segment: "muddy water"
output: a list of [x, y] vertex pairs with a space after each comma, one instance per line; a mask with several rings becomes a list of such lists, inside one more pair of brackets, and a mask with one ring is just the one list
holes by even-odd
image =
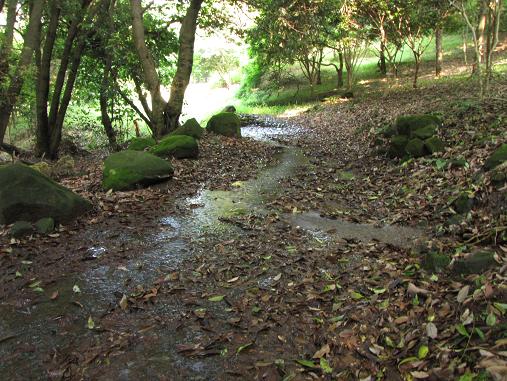
[[[96, 317], [98, 321], [117, 305], [123, 294], [128, 294], [138, 287], [149, 287], [153, 282], [178, 269], [181, 263], [193, 255], [193, 242], [209, 235], [219, 235], [221, 240], [245, 233], [226, 221], [231, 217], [253, 213], [261, 215], [268, 212], [267, 204], [283, 191], [280, 187], [280, 180], [293, 174], [306, 165], [306, 159], [299, 149], [291, 147], [281, 147], [277, 165], [262, 171], [256, 179], [236, 184], [234, 189], [229, 191], [212, 191], [204, 189], [194, 197], [182, 201], [192, 210], [185, 216], [169, 216], [159, 220], [159, 230], [148, 236], [142, 237], [125, 234], [110, 241], [102, 237], [100, 246], [90, 246], [87, 255], [92, 259], [108, 256], [108, 245], [114, 245], [116, 241], [135, 241], [145, 248], [144, 253], [120, 266], [93, 265], [92, 260], [88, 270], [73, 279], [63, 278], [44, 288], [45, 295], [50, 295], [57, 289], [60, 296], [51, 302], [46, 296], [34, 301], [19, 301], [15, 304], [0, 303], [0, 379], [18, 380], [47, 378], [47, 368], [52, 369], [51, 354], [77, 347], [83, 339], [92, 339], [95, 332], [87, 327], [88, 317]], [[168, 323], [164, 328], [154, 328], [141, 343], [124, 355], [130, 360], [117, 368], [111, 367], [99, 379], [119, 379], [123, 380], [156, 379], [158, 374], [173, 374], [175, 378], [192, 380], [216, 379], [215, 375], [220, 374], [217, 361], [212, 358], [200, 359], [190, 359], [180, 356], [174, 349], [176, 344], [195, 341], [198, 333], [189, 328], [180, 328], [170, 325], [178, 320], [181, 301], [175, 298], [172, 304], [154, 305], [154, 312]], [[419, 233], [408, 229], [389, 227], [379, 228], [369, 225], [359, 225], [341, 221], [323, 219], [315, 213], [286, 215], [286, 222], [315, 234], [331, 235], [362, 240], [377, 240], [406, 248]], [[300, 129], [288, 126], [276, 127], [263, 127], [252, 126], [243, 128], [243, 136], [270, 142], [276, 141], [280, 137], [300, 133]], [[139, 321], [148, 316], [148, 312], [139, 312]]]

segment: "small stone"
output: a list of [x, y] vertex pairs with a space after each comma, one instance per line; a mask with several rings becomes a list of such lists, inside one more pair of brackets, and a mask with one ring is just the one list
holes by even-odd
[[223, 112], [213, 116], [208, 122], [206, 128], [209, 131], [216, 134], [231, 137], [241, 137], [241, 121], [239, 117], [236, 113], [228, 112]]
[[428, 271], [439, 272], [446, 268], [450, 264], [451, 260], [449, 256], [442, 254], [431, 252], [433, 253], [427, 253], [424, 257], [421, 264], [424, 269]]
[[490, 170], [493, 169], [503, 163], [507, 161], [507, 144], [504, 144], [501, 146], [495, 151], [493, 153], [487, 160], [484, 166], [486, 170]]
[[155, 139], [152, 137], [138, 137], [131, 140], [127, 149], [130, 150], [139, 151], [143, 151], [147, 148], [154, 146], [156, 143]]
[[16, 221], [12, 226], [10, 230], [10, 233], [12, 237], [17, 238], [21, 238], [29, 235], [33, 233], [33, 229], [32, 225], [28, 222], [24, 221]]
[[231, 105], [229, 105], [225, 107], [222, 112], [226, 112], [235, 113], [236, 111], [236, 110], [235, 106]]
[[52, 232], [54, 230], [55, 226], [55, 222], [53, 218], [49, 217], [47, 218], [42, 218], [38, 220], [35, 224], [35, 227], [38, 233], [43, 234], [48, 234]]
[[493, 267], [498, 265], [494, 257], [495, 253], [488, 251], [480, 251], [472, 254], [466, 258], [455, 261], [452, 268], [453, 273], [458, 275], [479, 274]]
[[453, 159], [449, 161], [449, 168], [451, 169], [460, 168], [464, 168], [468, 166], [468, 162], [464, 159]]
[[453, 202], [452, 204], [453, 208], [457, 213], [461, 214], [465, 214], [471, 211], [473, 207], [474, 202], [473, 198], [470, 198], [467, 193], [463, 193], [457, 197]]

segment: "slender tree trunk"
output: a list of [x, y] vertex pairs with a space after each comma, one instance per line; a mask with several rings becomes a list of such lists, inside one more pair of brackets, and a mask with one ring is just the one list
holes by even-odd
[[51, 1], [49, 10], [50, 16], [49, 24], [47, 30], [42, 55], [38, 64], [36, 90], [36, 107], [37, 135], [36, 150], [39, 155], [45, 154], [49, 154], [50, 138], [49, 136], [50, 132], [49, 128], [48, 109], [47, 109], [49, 97], [51, 60], [52, 58], [61, 9], [59, 7], [56, 0]]
[[344, 67], [344, 61], [343, 52], [339, 52], [339, 62], [338, 79], [338, 88], [339, 88], [343, 87], [344, 83], [343, 75]]
[[420, 56], [416, 53], [414, 51], [415, 67], [415, 71], [413, 81], [413, 87], [415, 90], [418, 86], [418, 80], [420, 68]]
[[13, 44], [15, 21], [16, 23], [17, 0], [9, 0], [7, 6], [7, 10], [5, 30], [4, 34], [3, 41], [0, 51], [0, 84], [8, 77], [9, 60], [11, 53]]
[[165, 111], [165, 121], [166, 131], [168, 132], [178, 127], [179, 123], [179, 119], [183, 106], [184, 97], [186, 89], [189, 83], [193, 65], [193, 61], [195, 37], [198, 16], [203, 2], [203, 0], [191, 0], [185, 16], [182, 23], [179, 36], [179, 46], [177, 68], [175, 76], [171, 84], [170, 98]]
[[[143, 13], [141, 0], [130, 0], [132, 17], [132, 23], [133, 41], [140, 60], [143, 71], [144, 82], [150, 93], [152, 105], [151, 110], [152, 114], [151, 116], [153, 127], [153, 133], [155, 137], [160, 137], [164, 135], [166, 131], [164, 120], [164, 111], [166, 104], [162, 97], [160, 89], [161, 84], [154, 60], [145, 42], [145, 33], [143, 19]], [[178, 64], [179, 69], [180, 63], [181, 57], [179, 57]], [[183, 31], [183, 25], [181, 29]]]
[[110, 87], [111, 75], [112, 60], [110, 56], [105, 59], [103, 76], [101, 84], [99, 102], [100, 100], [101, 117], [102, 123], [104, 127], [110, 146], [113, 150], [117, 150], [118, 148], [115, 131], [112, 124], [111, 119], [108, 112], [108, 101], [109, 97], [108, 95]]
[[468, 48], [467, 44], [468, 40], [468, 33], [467, 28], [468, 27], [464, 26], [463, 31], [463, 46], [464, 62], [467, 67], [468, 63]]
[[443, 31], [441, 26], [438, 26], [435, 30], [435, 42], [436, 54], [435, 73], [436, 77], [440, 77], [442, 72], [443, 55], [442, 42], [443, 35]]
[[386, 56], [385, 52], [386, 46], [384, 41], [381, 41], [380, 52], [380, 64], [379, 66], [380, 72], [383, 76], [387, 75], [387, 71]]
[[41, 22], [42, 13], [45, 0], [35, 0], [31, 9], [27, 32], [25, 34], [23, 47], [15, 73], [6, 92], [0, 100], [0, 144], [3, 143], [5, 133], [11, 114], [16, 103], [22, 87], [26, 73], [32, 61], [34, 51], [40, 44]]

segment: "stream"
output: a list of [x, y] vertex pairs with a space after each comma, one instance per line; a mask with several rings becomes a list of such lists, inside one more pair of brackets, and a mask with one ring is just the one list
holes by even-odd
[[[0, 378], [5, 380], [46, 379], [48, 366], [51, 362], [51, 353], [57, 348], [68, 348], [82, 339], [94, 335], [86, 323], [89, 316], [101, 317], [117, 306], [122, 295], [131, 292], [134, 286], [141, 285], [148, 287], [166, 274], [177, 272], [183, 261], [191, 259], [194, 253], [193, 242], [207, 236], [220, 236], [221, 240], [245, 234], [240, 227], [227, 222], [227, 218], [249, 214], [263, 215], [269, 213], [268, 203], [283, 191], [279, 185], [280, 180], [296, 173], [307, 165], [307, 160], [299, 148], [283, 146], [276, 142], [278, 138], [301, 133], [302, 128], [265, 122], [263, 126], [254, 125], [242, 127], [243, 136], [281, 146], [277, 164], [262, 171], [257, 178], [236, 184], [231, 191], [213, 191], [202, 189], [197, 195], [181, 201], [191, 211], [184, 216], [165, 216], [159, 222], [160, 229], [145, 237], [133, 236], [127, 231], [115, 241], [140, 241], [145, 249], [143, 254], [119, 267], [107, 265], [90, 265], [88, 269], [74, 279], [64, 278], [46, 286], [44, 292], [49, 296], [57, 289], [60, 295], [54, 300], [42, 299], [35, 303], [14, 305], [0, 302]], [[179, 355], [174, 348], [177, 343], [189, 341], [189, 337], [198, 334], [188, 329], [180, 329], [170, 321], [177, 321], [182, 301], [176, 299], [169, 305], [156, 304], [152, 307], [168, 322], [166, 328], [158, 328], [150, 333], [150, 344], [137, 345], [122, 369], [112, 376], [106, 373], [102, 379], [136, 380], [157, 378], [157, 372], [166, 371], [179, 379], [205, 380], [213, 379], [220, 371], [214, 358], [190, 359]], [[406, 248], [423, 233], [414, 229], [392, 226], [379, 227], [323, 218], [316, 211], [299, 214], [288, 214], [281, 216], [286, 222], [320, 238], [333, 237], [366, 241], [375, 240]], [[87, 252], [91, 259], [109, 255], [107, 245], [90, 247]], [[59, 374], [55, 374], [53, 378], [58, 379]]]

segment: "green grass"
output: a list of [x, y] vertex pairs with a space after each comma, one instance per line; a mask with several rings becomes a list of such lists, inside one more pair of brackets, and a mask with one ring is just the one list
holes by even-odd
[[[269, 93], [260, 89], [253, 91], [246, 97], [239, 99], [238, 111], [245, 113], [274, 114], [282, 114], [294, 107], [316, 102], [328, 96], [342, 94], [346, 89], [336, 89], [337, 79], [335, 69], [331, 67], [323, 67], [322, 72], [322, 84], [311, 87], [304, 82], [304, 78], [296, 66], [288, 69], [297, 76], [297, 81], [305, 84], [295, 85], [284, 86], [277, 91]], [[356, 88], [363, 86], [365, 82], [374, 82], [382, 77], [377, 66], [378, 59], [373, 49], [369, 49], [366, 56], [362, 59], [355, 78]], [[463, 41], [461, 35], [455, 34], [443, 35], [444, 66], [446, 60], [461, 58], [463, 54], [462, 47]], [[410, 49], [405, 47], [401, 61], [399, 71], [403, 79], [412, 74], [414, 58]], [[435, 58], [435, 45], [434, 40], [426, 41], [430, 43], [422, 57], [422, 63], [434, 62]], [[367, 87], [383, 85], [370, 83]], [[421, 84], [429, 81], [421, 80]], [[469, 54], [472, 49], [470, 44]]]

